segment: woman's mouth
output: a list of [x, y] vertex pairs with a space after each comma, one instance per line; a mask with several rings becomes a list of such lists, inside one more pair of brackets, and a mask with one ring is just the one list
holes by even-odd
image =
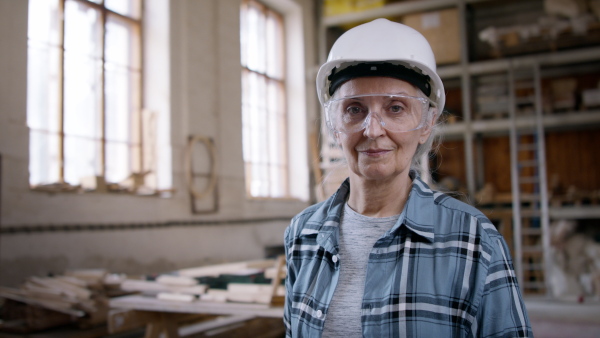
[[382, 156], [386, 154], [392, 150], [386, 149], [380, 149], [376, 148], [378, 149], [369, 149], [358, 151], [361, 153], [370, 157], [377, 157]]

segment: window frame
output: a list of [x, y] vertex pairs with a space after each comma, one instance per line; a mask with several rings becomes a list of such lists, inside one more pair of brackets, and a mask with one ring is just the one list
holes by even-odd
[[[51, 50], [55, 49], [58, 53], [58, 61], [55, 66], [58, 75], [57, 84], [57, 93], [49, 93], [57, 96], [58, 114], [57, 119], [58, 127], [56, 131], [33, 128], [28, 124], [30, 132], [37, 131], [57, 137], [58, 149], [58, 176], [56, 182], [41, 182], [33, 185], [29, 176], [29, 188], [35, 191], [64, 192], [81, 191], [80, 185], [74, 185], [65, 181], [65, 173], [66, 162], [65, 153], [65, 137], [72, 136], [65, 132], [65, 74], [68, 67], [65, 55], [66, 48], [65, 41], [65, 17], [67, 1], [80, 4], [94, 9], [99, 15], [100, 40], [97, 41], [100, 49], [98, 85], [99, 83], [99, 126], [101, 131], [99, 139], [94, 138], [94, 142], [100, 149], [94, 158], [99, 161], [96, 176], [102, 179], [106, 185], [107, 157], [107, 130], [107, 64], [111, 63], [106, 57], [106, 45], [107, 25], [110, 15], [119, 21], [126, 22], [135, 32], [137, 45], [132, 53], [135, 57], [135, 65], [139, 66], [134, 72], [127, 75], [127, 81], [132, 84], [133, 78], [137, 77], [136, 84], [128, 94], [135, 99], [133, 105], [136, 109], [129, 112], [129, 119], [134, 126], [129, 129], [133, 131], [126, 142], [129, 146], [129, 157], [136, 158], [127, 164], [127, 169], [130, 177], [140, 174], [146, 169], [144, 154], [146, 150], [144, 143], [144, 86], [144, 6], [145, 0], [137, 0], [139, 6], [131, 16], [117, 12], [106, 7], [106, 0], [95, 2], [93, 0], [57, 0], [58, 9], [57, 16], [58, 28], [56, 44], [51, 44], [47, 47]], [[136, 192], [125, 190], [121, 187], [113, 191], [124, 192]], [[103, 191], [110, 192], [114, 190], [91, 189], [91, 191]], [[126, 65], [129, 72], [133, 66]], [[30, 38], [28, 32], [28, 51]]]
[[[276, 116], [279, 125], [285, 128], [281, 133], [284, 145], [282, 160], [282, 164], [274, 163], [273, 157], [268, 155], [266, 163], [259, 163], [246, 160], [247, 154], [244, 154], [244, 166], [245, 188], [247, 198], [253, 200], [298, 200], [292, 194], [290, 184], [291, 177], [290, 168], [289, 138], [288, 134], [289, 124], [289, 112], [287, 103], [289, 94], [287, 81], [288, 65], [287, 49], [286, 42], [287, 38], [286, 29], [286, 16], [275, 8], [258, 0], [242, 0], [240, 8], [253, 6], [258, 8], [261, 13], [263, 18], [273, 17], [277, 20], [282, 39], [281, 52], [281, 72], [280, 77], [270, 76], [267, 71], [263, 72], [252, 69], [241, 61], [241, 67], [242, 83], [249, 74], [253, 74], [264, 80], [266, 88], [271, 84], [275, 83], [278, 92], [283, 92], [283, 96], [281, 105], [283, 108], [282, 117]], [[267, 195], [252, 195], [252, 173], [249, 168], [256, 165], [265, 165], [268, 171], [271, 172], [273, 167], [283, 167], [281, 181], [283, 196], [274, 196], [270, 187], [275, 181], [268, 180]], [[273, 118], [272, 115], [277, 115], [276, 111], [269, 113], [266, 107], [267, 119]], [[243, 133], [253, 128], [246, 126], [242, 121]], [[263, 97], [267, 102], [271, 98], [267, 92]], [[260, 61], [265, 63], [269, 62], [269, 56], [265, 55], [265, 59]], [[242, 96], [245, 97], [244, 88], [242, 88]], [[275, 140], [268, 139], [267, 144]], [[242, 108], [242, 117], [245, 112], [244, 108]], [[242, 149], [247, 149], [245, 144]], [[244, 53], [243, 48], [240, 53]], [[279, 141], [282, 139], [278, 139], [274, 141]], [[246, 139], [245, 135], [242, 140]], [[246, 120], [244, 116], [242, 120]]]

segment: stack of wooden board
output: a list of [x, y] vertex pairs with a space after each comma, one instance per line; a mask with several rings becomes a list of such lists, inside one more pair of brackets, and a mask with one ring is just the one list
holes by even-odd
[[0, 297], [6, 299], [3, 308], [3, 316], [4, 320], [0, 325], [0, 330], [18, 332], [29, 332], [76, 322], [81, 327], [89, 327], [100, 324], [106, 321], [108, 309], [108, 298], [112, 295], [122, 295], [123, 293], [117, 286], [120, 282], [118, 277], [116, 281], [114, 276], [110, 276], [106, 270], [101, 269], [97, 270], [81, 270], [68, 272], [63, 275], [48, 277], [31, 276], [18, 288], [0, 287]]
[[214, 265], [179, 270], [153, 277], [149, 277], [145, 280], [127, 279], [121, 283], [121, 290], [129, 292], [138, 292], [152, 296], [162, 300], [188, 302], [198, 301], [233, 302], [269, 304], [275, 299], [280, 299], [284, 297], [285, 293], [284, 287], [281, 282], [285, 275], [285, 268], [282, 258], [278, 260], [271, 259]]

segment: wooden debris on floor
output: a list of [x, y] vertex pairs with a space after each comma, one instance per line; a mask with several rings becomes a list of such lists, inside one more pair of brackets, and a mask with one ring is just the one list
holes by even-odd
[[571, 220], [559, 220], [552, 223], [550, 227], [551, 232], [552, 266], [549, 275], [552, 286], [552, 290], [554, 298], [567, 299], [571, 299], [581, 301], [586, 298], [591, 298], [600, 299], [600, 244], [591, 237], [576, 231], [578, 223]]
[[112, 296], [124, 295], [123, 291], [118, 287], [120, 280], [103, 269], [97, 270], [85, 270], [69, 271], [64, 274], [50, 277], [31, 276], [18, 288], [0, 287], [0, 298], [6, 299], [1, 309], [3, 320], [0, 324], [0, 331], [26, 333], [68, 324], [74, 324], [81, 328], [89, 328], [106, 322], [108, 310], [108, 298]]

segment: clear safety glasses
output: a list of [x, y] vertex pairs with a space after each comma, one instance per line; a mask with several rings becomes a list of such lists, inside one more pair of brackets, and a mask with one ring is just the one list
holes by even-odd
[[348, 134], [360, 131], [368, 127], [371, 123], [371, 119], [375, 118], [383, 128], [391, 132], [407, 132], [421, 128], [425, 125], [429, 104], [429, 100], [424, 98], [398, 94], [366, 94], [328, 100], [324, 105], [327, 123], [333, 131]]

